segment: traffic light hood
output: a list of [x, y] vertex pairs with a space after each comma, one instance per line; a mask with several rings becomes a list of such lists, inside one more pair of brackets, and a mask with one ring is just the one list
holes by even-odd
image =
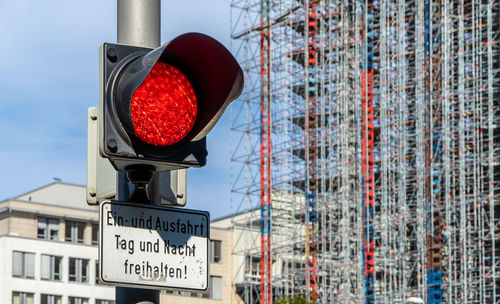
[[191, 82], [198, 100], [198, 116], [191, 132], [192, 137], [191, 140], [196, 141], [206, 136], [220, 118], [229, 104], [241, 94], [243, 87], [243, 72], [236, 60], [228, 50], [216, 40], [208, 36], [198, 33], [187, 33], [176, 38], [166, 45], [164, 51], [159, 59], [176, 67], [184, 73]]
[[[104, 43], [101, 49], [101, 123], [100, 152], [102, 156], [108, 158], [116, 169], [124, 171], [132, 165], [143, 164], [154, 166], [157, 171], [170, 170], [189, 167], [199, 167], [205, 165], [207, 153], [206, 148], [206, 136], [218, 121], [229, 104], [240, 95], [243, 88], [243, 73], [237, 61], [227, 49], [215, 39], [201, 33], [188, 33], [177, 37], [168, 43], [154, 49], [118, 44]], [[157, 145], [155, 141], [148, 142], [148, 136], [158, 133], [156, 122], [160, 123], [168, 136], [174, 135], [178, 138], [169, 143]], [[190, 114], [194, 121], [186, 128], [180, 127], [181, 133], [175, 131], [182, 125], [176, 119], [183, 116], [178, 112], [190, 107], [197, 108]], [[175, 80], [165, 82], [156, 76], [156, 67], [171, 66]], [[164, 84], [169, 86], [180, 95], [155, 95], [155, 91]], [[147, 98], [142, 100], [140, 104], [146, 107], [153, 105], [153, 109], [146, 110], [141, 106], [138, 110], [134, 95], [138, 91]], [[145, 116], [141, 121], [140, 137], [134, 124], [136, 112]], [[183, 85], [194, 93], [185, 106], [181, 106], [185, 91]], [[153, 102], [166, 98], [173, 107]], [[156, 79], [154, 86], [150, 88], [148, 75]], [[183, 80], [179, 82], [180, 77], [176, 70], [182, 74]], [[155, 109], [161, 110], [164, 114], [157, 114]], [[148, 121], [149, 115], [155, 123]]]
[[122, 74], [117, 85], [117, 100], [127, 100], [127, 102], [116, 102], [117, 109], [125, 128], [128, 132], [133, 134], [133, 126], [130, 120], [130, 100], [135, 90], [141, 85], [153, 68], [159, 62], [164, 62], [180, 70], [187, 78], [194, 89], [197, 101], [198, 113], [192, 129], [182, 141], [197, 141], [205, 137], [218, 121], [229, 104], [240, 95], [243, 87], [243, 73], [240, 66], [230, 52], [218, 41], [206, 35], [198, 33], [186, 33], [134, 60], [124, 67]]

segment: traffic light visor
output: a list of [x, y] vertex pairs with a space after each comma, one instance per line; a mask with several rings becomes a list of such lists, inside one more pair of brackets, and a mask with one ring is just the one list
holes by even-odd
[[167, 44], [159, 59], [174, 66], [184, 73], [193, 86], [197, 98], [198, 106], [198, 114], [192, 130], [187, 136], [187, 140], [196, 141], [206, 136], [215, 125], [231, 101], [235, 99], [241, 94], [243, 87], [243, 73], [239, 64], [230, 52], [220, 43], [216, 40], [206, 35], [199, 33], [187, 33], [177, 37]]
[[108, 43], [103, 44], [101, 50], [102, 120], [100, 143], [100, 152], [103, 157], [108, 157], [117, 170], [124, 170], [128, 167], [139, 163], [152, 165], [159, 171], [190, 167], [200, 167], [206, 164], [206, 136], [215, 125], [229, 104], [240, 95], [243, 87], [243, 73], [237, 61], [227, 49], [215, 39], [200, 33], [188, 33], [177, 37], [171, 41], [155, 49]]
[[172, 145], [182, 141], [197, 141], [206, 136], [219, 119], [231, 101], [241, 94], [243, 83], [243, 73], [238, 63], [229, 51], [215, 39], [200, 33], [188, 33], [179, 36], [166, 44], [145, 54], [138, 53], [122, 65], [116, 85], [116, 92], [113, 97], [121, 123], [127, 132], [147, 144], [159, 147]]

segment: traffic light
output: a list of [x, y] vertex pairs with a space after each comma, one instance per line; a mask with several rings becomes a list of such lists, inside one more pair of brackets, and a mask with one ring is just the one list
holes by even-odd
[[101, 112], [102, 121], [99, 149], [102, 156], [108, 158], [117, 170], [126, 171], [130, 168], [139, 165], [153, 166], [154, 171], [161, 171], [192, 167], [200, 167], [206, 164], [206, 136], [219, 119], [230, 102], [240, 95], [243, 85], [243, 74], [240, 66], [228, 50], [215, 39], [200, 33], [186, 33], [155, 49], [108, 43], [104, 43], [101, 48]]

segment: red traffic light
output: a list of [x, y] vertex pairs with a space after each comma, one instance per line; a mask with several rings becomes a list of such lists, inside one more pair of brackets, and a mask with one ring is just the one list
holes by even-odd
[[130, 165], [145, 164], [153, 166], [159, 171], [206, 165], [206, 136], [219, 119], [230, 102], [239, 96], [243, 87], [243, 72], [235, 59], [225, 47], [213, 38], [199, 33], [189, 33], [180, 36], [156, 49], [151, 49], [124, 45], [105, 43], [102, 47], [102, 115], [103, 119], [100, 144], [101, 156], [109, 158], [116, 169], [126, 171]]
[[197, 103], [196, 96], [191, 84], [184, 74], [174, 67], [163, 62], [157, 62], [152, 69], [144, 81], [134, 92], [131, 100], [130, 113], [135, 133], [138, 138], [147, 143], [156, 146], [168, 146], [177, 143], [187, 135], [191, 130], [194, 124], [197, 113]]

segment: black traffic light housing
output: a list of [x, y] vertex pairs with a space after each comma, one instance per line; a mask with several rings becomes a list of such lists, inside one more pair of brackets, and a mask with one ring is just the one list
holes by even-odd
[[[188, 33], [177, 37], [170, 42], [155, 49], [108, 43], [104, 43], [101, 48], [101, 118], [100, 154], [109, 159], [116, 170], [125, 171], [132, 166], [143, 165], [154, 167], [154, 171], [160, 171], [191, 167], [205, 166], [207, 153], [206, 146], [206, 136], [219, 119], [230, 102], [240, 96], [243, 86], [243, 74], [241, 68], [235, 59], [225, 47], [213, 38], [199, 33]], [[163, 62], [174, 67], [183, 73], [191, 84], [197, 99], [198, 112], [191, 131], [177, 143], [167, 146], [156, 146], [145, 142], [135, 135], [133, 123], [130, 114], [130, 104], [133, 93], [141, 85], [157, 62]]]

